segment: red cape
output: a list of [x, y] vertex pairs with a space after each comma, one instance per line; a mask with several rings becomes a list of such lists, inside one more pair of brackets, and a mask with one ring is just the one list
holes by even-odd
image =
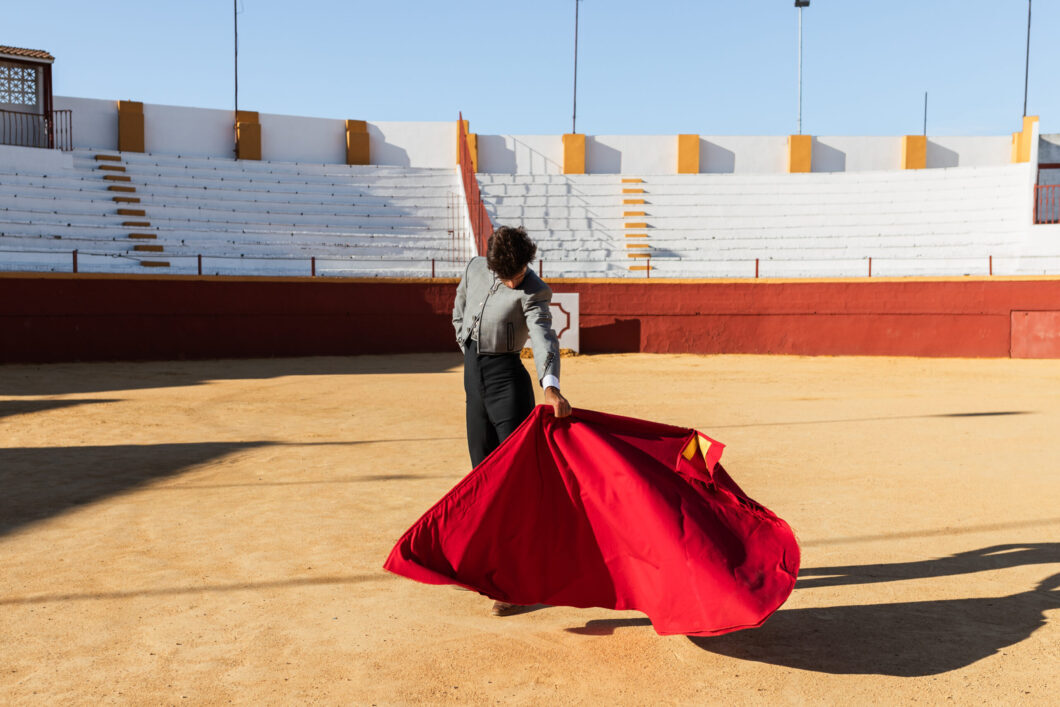
[[387, 570], [424, 583], [460, 585], [505, 602], [639, 610], [647, 614], [659, 634], [714, 635], [761, 625], [789, 596], [796, 580], [800, 551], [789, 525], [747, 496], [718, 463], [723, 445], [693, 430], [575, 408], [571, 417], [556, 419], [550, 406], [539, 406], [507, 440], [418, 520], [399, 540], [384, 565]]

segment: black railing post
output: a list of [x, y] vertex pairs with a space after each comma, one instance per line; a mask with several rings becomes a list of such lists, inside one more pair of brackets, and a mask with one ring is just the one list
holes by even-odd
[[78, 273], [78, 250], [74, 249], [72, 252], [72, 269], [73, 273]]

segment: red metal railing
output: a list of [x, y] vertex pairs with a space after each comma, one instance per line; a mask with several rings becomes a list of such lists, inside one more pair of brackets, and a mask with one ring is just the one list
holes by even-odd
[[50, 118], [43, 114], [0, 109], [0, 144], [19, 146], [45, 148], [55, 148], [67, 151], [72, 150], [72, 110], [52, 110]]
[[461, 111], [458, 121], [458, 156], [471, 225], [479, 255], [485, 255], [488, 238], [493, 233], [493, 227], [482, 199], [471, 157], [466, 130]]
[[1035, 213], [1034, 223], [1039, 224], [1051, 224], [1060, 223], [1060, 184], [1055, 185], [1035, 185]]

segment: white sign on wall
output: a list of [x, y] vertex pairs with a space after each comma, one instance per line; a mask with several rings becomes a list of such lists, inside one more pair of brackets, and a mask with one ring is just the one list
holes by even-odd
[[552, 326], [558, 337], [560, 349], [570, 349], [576, 352], [580, 352], [579, 326], [579, 293], [553, 293], [551, 303]]

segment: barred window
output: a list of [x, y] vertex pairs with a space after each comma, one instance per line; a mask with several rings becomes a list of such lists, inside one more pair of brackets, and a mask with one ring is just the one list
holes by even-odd
[[10, 104], [32, 106], [37, 104], [37, 68], [10, 64], [0, 63], [0, 104]]

